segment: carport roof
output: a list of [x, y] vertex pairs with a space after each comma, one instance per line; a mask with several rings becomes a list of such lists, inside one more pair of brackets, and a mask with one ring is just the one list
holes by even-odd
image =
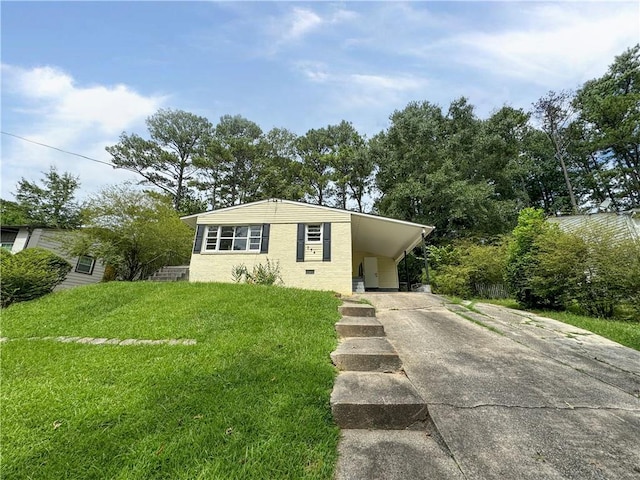
[[[423, 233], [427, 237], [435, 228], [432, 226], [394, 219], [386, 217], [300, 202], [277, 199], [270, 199], [219, 209], [215, 211], [228, 211], [234, 209], [240, 209], [248, 205], [271, 202], [287, 203], [306, 206], [310, 208], [344, 212], [351, 215], [351, 240], [353, 249], [379, 256], [393, 258], [396, 263], [403, 259], [405, 251], [409, 252], [421, 242]], [[195, 228], [198, 217], [210, 212], [203, 212], [180, 218], [186, 223]]]

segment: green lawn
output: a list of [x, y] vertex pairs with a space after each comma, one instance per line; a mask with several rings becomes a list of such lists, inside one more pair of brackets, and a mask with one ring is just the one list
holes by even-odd
[[[339, 432], [330, 415], [329, 398], [335, 374], [329, 355], [336, 345], [335, 326], [339, 301], [332, 294], [274, 287], [223, 284], [155, 283], [104, 283], [53, 294], [36, 301], [14, 305], [1, 312], [2, 336], [12, 339], [1, 344], [1, 478], [222, 479], [332, 478]], [[45, 336], [76, 336], [153, 339], [190, 338], [197, 340], [197, 345], [90, 345], [26, 339]]]
[[[575, 314], [570, 312], [563, 312], [547, 310], [541, 311], [536, 310], [533, 313], [569, 324], [592, 332], [621, 344], [640, 351], [640, 322], [625, 321], [609, 319], [604, 319]], [[519, 308], [517, 302], [511, 299], [498, 300], [488, 299], [476, 299], [471, 303], [490, 303], [505, 306], [511, 308]]]

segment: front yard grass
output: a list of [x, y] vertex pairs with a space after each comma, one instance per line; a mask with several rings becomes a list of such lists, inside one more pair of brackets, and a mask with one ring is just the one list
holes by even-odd
[[[1, 478], [224, 479], [306, 478], [329, 479], [333, 476], [339, 432], [331, 417], [329, 399], [335, 373], [328, 354], [336, 347], [335, 325], [339, 300], [329, 293], [246, 285], [169, 283], [101, 283], [54, 294], [36, 301], [11, 306], [2, 312], [2, 336], [10, 339], [1, 344]], [[29, 339], [29, 337], [61, 336], [154, 339], [196, 339], [197, 345], [93, 345]]]

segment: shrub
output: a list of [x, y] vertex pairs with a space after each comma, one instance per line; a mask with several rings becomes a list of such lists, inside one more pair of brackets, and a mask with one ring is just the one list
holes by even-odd
[[250, 273], [244, 264], [237, 265], [232, 268], [232, 278], [234, 282], [238, 283], [244, 280], [245, 282], [250, 284], [271, 285], [283, 282], [282, 281], [279, 262], [271, 262], [267, 257], [266, 264], [259, 263], [254, 266]]
[[583, 240], [575, 235], [564, 233], [553, 225], [537, 236], [534, 242], [535, 260], [530, 265], [530, 276], [528, 283], [532, 293], [532, 298], [536, 299], [537, 307], [553, 309], [564, 309], [576, 298], [577, 293], [584, 289], [586, 284], [586, 272], [585, 268], [588, 257], [587, 246]]
[[613, 316], [615, 307], [627, 301], [640, 314], [640, 241], [616, 237], [613, 232], [602, 229], [592, 228], [588, 230], [583, 229], [575, 232], [584, 242], [586, 251], [580, 267], [583, 274], [579, 287], [574, 294], [575, 299], [583, 310], [588, 314], [606, 318]]
[[436, 259], [434, 262], [433, 287], [439, 293], [468, 298], [474, 296], [488, 296], [490, 291], [504, 291], [503, 282], [506, 250], [504, 244], [494, 245], [476, 245], [468, 243], [464, 243], [456, 246], [440, 247], [431, 251]]
[[511, 239], [507, 248], [507, 254], [505, 276], [505, 280], [510, 291], [521, 306], [529, 308], [543, 307], [547, 302], [537, 296], [532, 288], [531, 281], [538, 262], [537, 254], [539, 245], [535, 240], [552, 227], [545, 220], [544, 210], [532, 208], [525, 208], [520, 212], [517, 225], [513, 230]]
[[3, 308], [15, 302], [26, 301], [38, 298], [49, 293], [64, 280], [71, 267], [67, 261], [55, 254], [47, 250], [39, 248], [30, 248], [13, 255], [9, 252], [4, 251], [0, 253], [1, 270], [0, 287], [1, 304]]

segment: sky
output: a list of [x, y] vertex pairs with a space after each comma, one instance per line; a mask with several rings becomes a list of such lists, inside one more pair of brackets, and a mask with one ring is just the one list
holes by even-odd
[[[466, 96], [481, 119], [505, 105], [530, 110], [531, 104], [550, 90], [577, 89], [586, 81], [603, 75], [616, 56], [640, 41], [640, 2], [433, 1], [411, 2], [121, 2], [23, 2], [3, 1], [0, 5], [1, 29], [1, 131], [109, 163], [110, 157], [104, 147], [116, 144], [122, 131], [147, 136], [145, 119], [162, 108], [183, 110], [206, 117], [215, 125], [223, 114], [241, 115], [257, 123], [265, 132], [277, 126], [299, 134], [345, 120], [369, 138], [389, 126], [389, 116], [412, 101], [429, 101], [446, 109], [452, 100]], [[0, 137], [0, 197], [11, 200], [19, 179], [37, 180], [52, 166], [80, 177], [80, 200], [107, 186], [138, 178], [133, 173], [43, 147], [2, 133]]]

